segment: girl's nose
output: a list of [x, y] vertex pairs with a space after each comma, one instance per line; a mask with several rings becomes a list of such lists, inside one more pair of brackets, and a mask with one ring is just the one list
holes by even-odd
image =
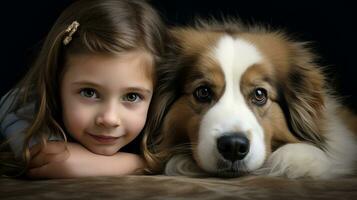
[[115, 128], [120, 126], [121, 122], [118, 110], [111, 106], [108, 107], [97, 115], [96, 120], [96, 124], [99, 126], [109, 128]]

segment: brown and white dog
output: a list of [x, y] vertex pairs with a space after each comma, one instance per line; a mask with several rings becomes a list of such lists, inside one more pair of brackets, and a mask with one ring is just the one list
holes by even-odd
[[[353, 173], [356, 168], [357, 152], [356, 131], [357, 120], [348, 110], [342, 107], [330, 93], [326, 85], [325, 77], [315, 60], [315, 56], [308, 48], [306, 44], [289, 39], [285, 33], [273, 31], [260, 27], [245, 27], [235, 23], [218, 23], [214, 22], [187, 28], [174, 28], [172, 33], [176, 46], [170, 62], [166, 65], [164, 76], [159, 77], [160, 85], [154, 100], [149, 132], [148, 141], [152, 142], [150, 159], [165, 165], [166, 174], [194, 175], [199, 172], [222, 176], [238, 176], [244, 174], [266, 174], [276, 176], [285, 176], [291, 178], [308, 177], [320, 179], [331, 178]], [[154, 172], [164, 165], [151, 165]]]

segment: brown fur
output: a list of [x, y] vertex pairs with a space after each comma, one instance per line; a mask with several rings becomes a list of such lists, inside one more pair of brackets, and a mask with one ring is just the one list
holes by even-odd
[[267, 145], [267, 152], [270, 152], [283, 144], [288, 143], [295, 143], [299, 141], [289, 130], [284, 114], [278, 103], [278, 93], [275, 82], [272, 82], [275, 73], [272, 68], [272, 67], [267, 64], [263, 64], [261, 65], [256, 65], [251, 67], [243, 74], [241, 84], [241, 89], [244, 95], [247, 96], [249, 95], [249, 91], [257, 85], [264, 85], [268, 91], [270, 104], [266, 109], [262, 108], [258, 108], [254, 105], [250, 105], [251, 109], [252, 109], [257, 113], [257, 117], [263, 127], [265, 131], [265, 142]]
[[[169, 55], [169, 62], [165, 65], [167, 72], [164, 77], [160, 77], [164, 86], [158, 89], [153, 101], [153, 117], [155, 125], [149, 122], [148, 137], [144, 144], [152, 142], [156, 145], [148, 152], [144, 152], [146, 157], [156, 161], [149, 163], [149, 167], [152, 172], [162, 171], [164, 164], [171, 156], [179, 153], [192, 154], [197, 161], [196, 148], [200, 123], [205, 113], [219, 100], [225, 89], [225, 78], [217, 62], [210, 54], [214, 46], [221, 36], [226, 35], [241, 38], [253, 44], [262, 53], [263, 62], [249, 67], [242, 76], [240, 87], [242, 93], [248, 105], [264, 130], [267, 154], [288, 143], [299, 143], [304, 142], [324, 149], [325, 141], [324, 130], [326, 118], [325, 98], [329, 95], [322, 71], [315, 62], [315, 57], [306, 44], [293, 41], [281, 32], [268, 30], [260, 27], [247, 27], [230, 23], [216, 24], [212, 23], [192, 28], [178, 28], [171, 31], [174, 43], [173, 54]], [[201, 85], [209, 85], [212, 89], [214, 94], [210, 103], [197, 103], [193, 97], [194, 90]], [[251, 101], [251, 91], [257, 86], [265, 88], [268, 92], [268, 103], [261, 107], [254, 106]], [[355, 119], [350, 116], [346, 122], [353, 125], [348, 126], [353, 130], [357, 130]], [[341, 111], [342, 118], [346, 119], [351, 114], [347, 111]]]

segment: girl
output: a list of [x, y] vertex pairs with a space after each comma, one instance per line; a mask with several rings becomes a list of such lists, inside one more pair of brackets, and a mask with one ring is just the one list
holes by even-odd
[[0, 114], [2, 136], [7, 139], [13, 151], [18, 158], [22, 155], [27, 176], [35, 178], [61, 178], [91, 176], [116, 175], [139, 173], [145, 164], [141, 157], [135, 154], [119, 151], [137, 137], [143, 129], [152, 95], [157, 71], [156, 65], [163, 51], [165, 34], [164, 27], [159, 17], [150, 5], [143, 1], [135, 0], [79, 0], [67, 8], [60, 16], [52, 28], [46, 39], [39, 55], [34, 65], [19, 84], [2, 99]]

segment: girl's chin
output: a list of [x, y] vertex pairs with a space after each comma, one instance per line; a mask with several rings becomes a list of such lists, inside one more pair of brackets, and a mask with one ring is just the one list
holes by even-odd
[[90, 151], [95, 154], [107, 156], [111, 156], [115, 154], [119, 151], [120, 148], [114, 148], [116, 149], [110, 148], [111, 149], [105, 148], [89, 148]]

